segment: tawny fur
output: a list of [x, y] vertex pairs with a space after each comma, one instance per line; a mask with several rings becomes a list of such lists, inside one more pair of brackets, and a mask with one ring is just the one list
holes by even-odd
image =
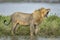
[[[20, 24], [20, 25], [30, 25], [31, 26], [33, 24], [33, 26], [36, 25], [40, 24], [45, 16], [47, 16], [47, 15], [50, 9], [45, 9], [45, 8], [42, 8], [34, 11], [32, 14], [28, 14], [28, 13], [16, 12], [11, 15], [11, 21], [13, 26], [12, 26], [12, 32], [16, 29], [16, 26], [17, 24]], [[36, 26], [36, 34], [38, 30], [37, 30], [37, 26]], [[4, 21], [4, 24], [6, 21]], [[33, 22], [33, 23], [32, 22]], [[31, 29], [31, 28], [30, 28]], [[31, 30], [32, 31], [32, 30]], [[32, 34], [32, 33], [31, 34]]]

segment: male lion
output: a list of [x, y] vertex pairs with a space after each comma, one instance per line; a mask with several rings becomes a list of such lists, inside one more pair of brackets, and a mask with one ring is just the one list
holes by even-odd
[[[38, 30], [38, 26], [36, 25], [40, 24], [44, 17], [46, 17], [49, 12], [50, 9], [41, 8], [41, 9], [36, 10], [31, 14], [19, 12], [15, 12], [15, 13], [11, 15], [11, 19], [9, 23], [8, 22], [8, 25], [11, 21], [13, 26], [12, 27], [12, 33], [14, 33], [17, 27], [16, 26], [17, 24], [24, 25], [30, 25], [30, 33], [32, 34], [30, 34], [32, 37], [33, 33], [37, 34]], [[6, 24], [5, 22], [7, 21], [5, 19], [4, 22]]]

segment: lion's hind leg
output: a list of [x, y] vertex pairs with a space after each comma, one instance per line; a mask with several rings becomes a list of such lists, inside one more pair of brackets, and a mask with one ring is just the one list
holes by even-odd
[[11, 30], [13, 36], [15, 34], [16, 26], [17, 28], [17, 23], [13, 23]]

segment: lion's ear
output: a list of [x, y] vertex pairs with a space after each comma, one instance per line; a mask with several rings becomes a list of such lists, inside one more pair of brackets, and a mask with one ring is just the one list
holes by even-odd
[[46, 9], [49, 11], [50, 11], [50, 9]]

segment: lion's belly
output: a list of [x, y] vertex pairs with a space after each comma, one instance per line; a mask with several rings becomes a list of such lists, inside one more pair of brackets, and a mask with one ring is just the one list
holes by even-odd
[[24, 21], [20, 20], [16, 22], [19, 23], [21, 25], [29, 25], [29, 22]]

